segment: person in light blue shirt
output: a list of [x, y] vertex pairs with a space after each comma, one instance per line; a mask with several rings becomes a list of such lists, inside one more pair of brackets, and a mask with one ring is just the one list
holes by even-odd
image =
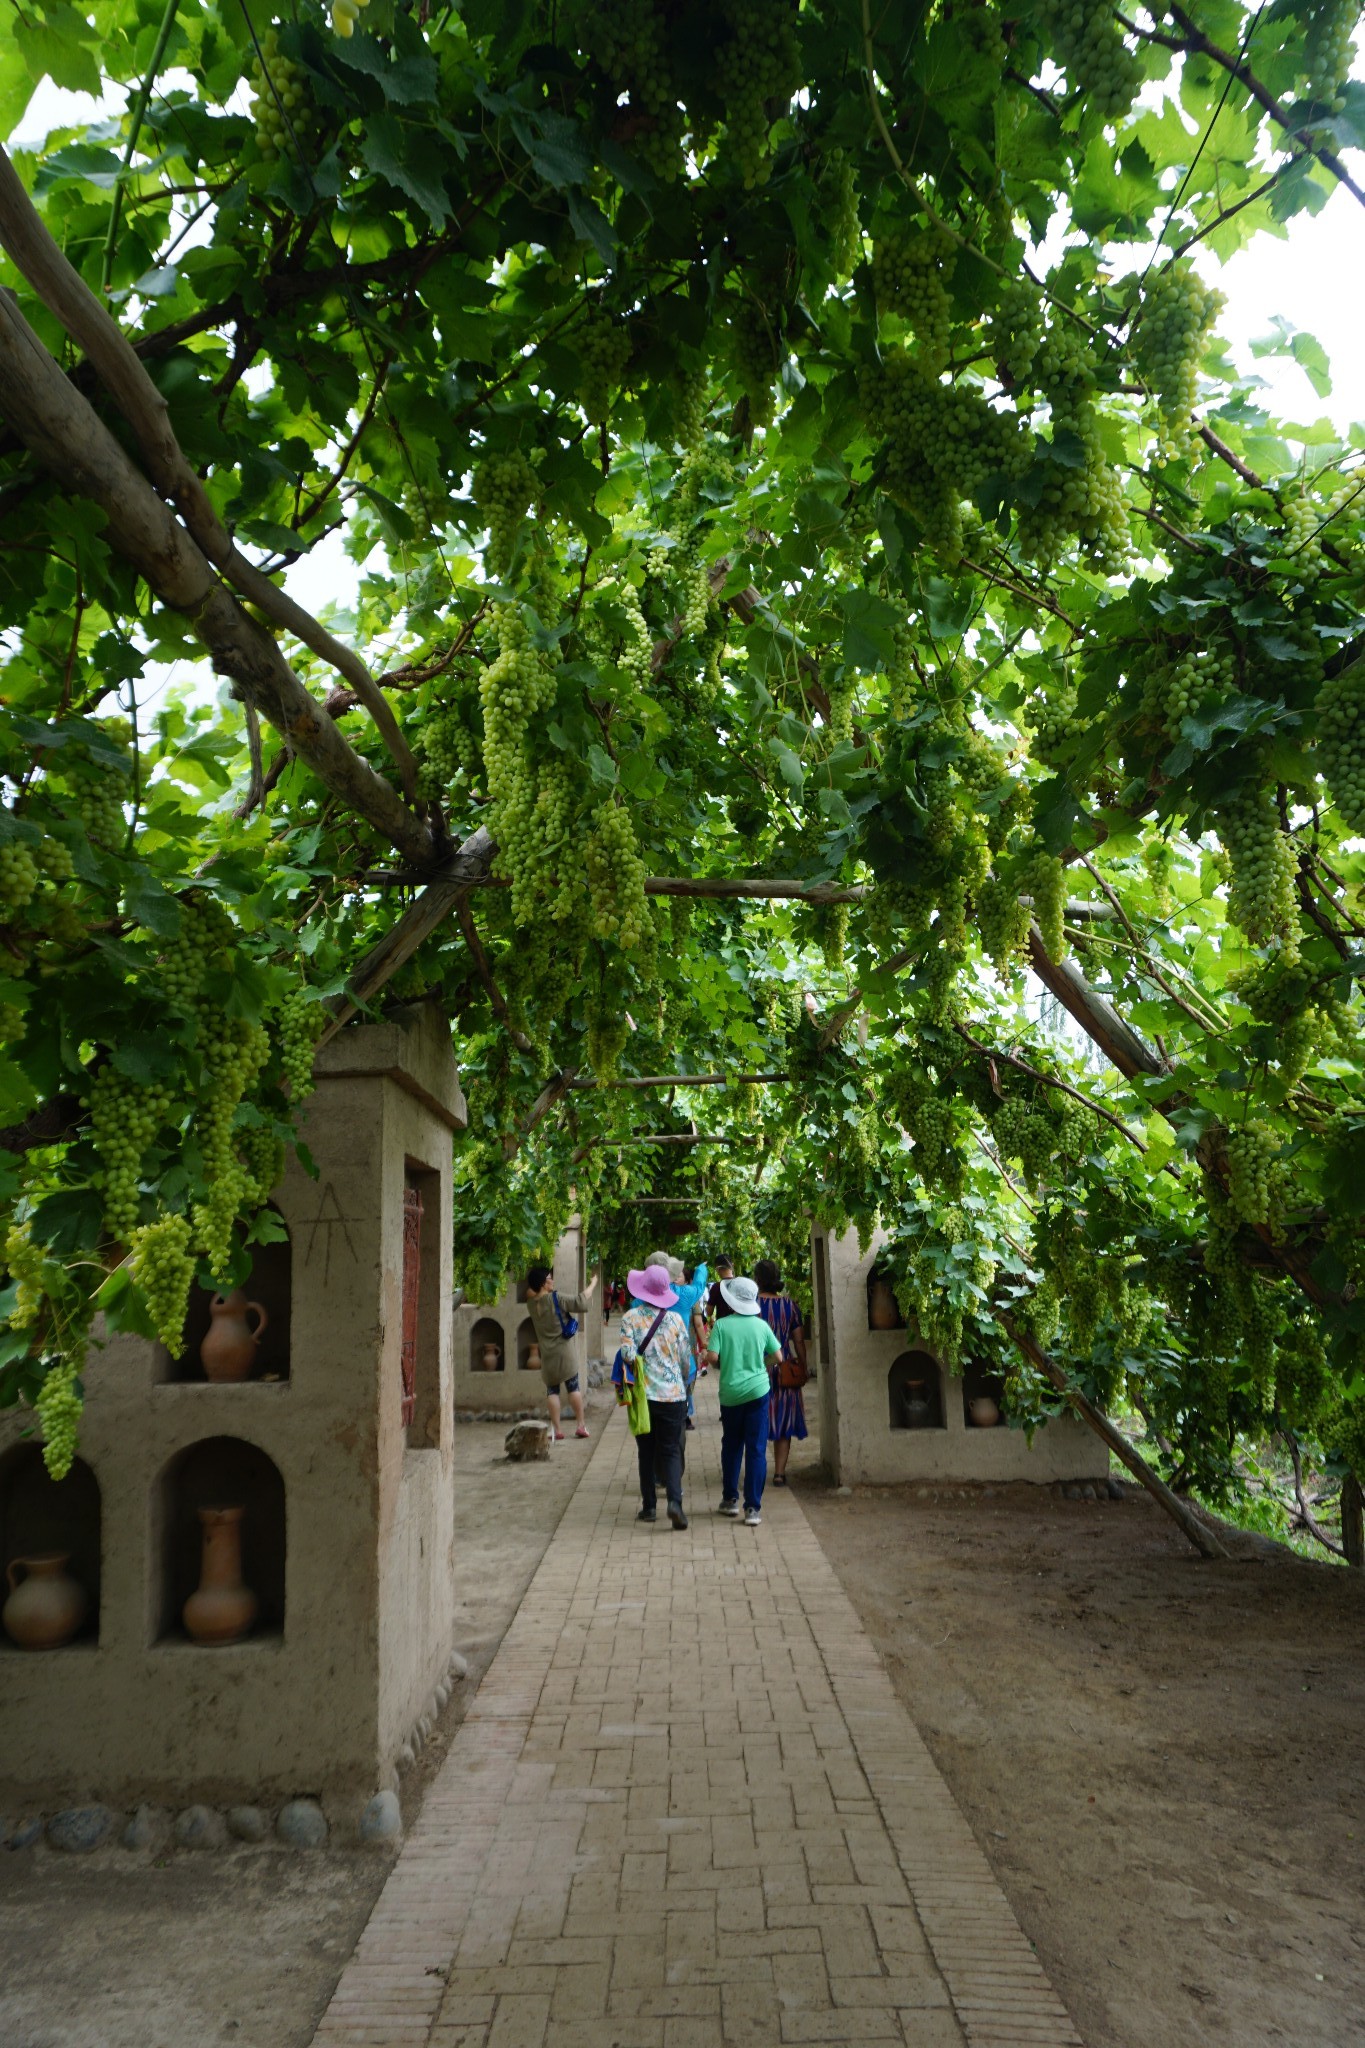
[[685, 1269], [681, 1261], [663, 1252], [657, 1252], [650, 1256], [647, 1265], [663, 1267], [669, 1274], [671, 1284], [677, 1296], [676, 1313], [682, 1317], [688, 1331], [692, 1352], [687, 1401], [687, 1429], [694, 1429], [694, 1392], [700, 1354], [704, 1347], [704, 1335], [697, 1326], [697, 1311], [708, 1290], [708, 1269], [704, 1261], [693, 1268], [690, 1280], [684, 1280]]

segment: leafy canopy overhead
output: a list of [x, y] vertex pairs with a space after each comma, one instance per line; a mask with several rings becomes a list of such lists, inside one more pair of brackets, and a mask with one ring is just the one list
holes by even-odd
[[[10, 300], [0, 301], [0, 600], [4, 669], [0, 1012], [9, 1212], [6, 1379], [66, 1442], [92, 1309], [178, 1342], [188, 1284], [244, 1274], [322, 1030], [364, 1002], [434, 993], [452, 1015], [472, 1110], [459, 1158], [463, 1279], [487, 1285], [584, 1207], [613, 1258], [637, 1257], [675, 1211], [705, 1247], [798, 1258], [809, 1209], [866, 1233], [880, 1220], [903, 1299], [949, 1356], [1003, 1346], [1001, 1317], [1057, 1350], [1102, 1398], [1124, 1386], [1216, 1481], [1236, 1429], [1277, 1421], [1365, 1463], [1360, 1355], [1365, 1123], [1360, 1041], [1365, 743], [1359, 435], [1276, 420], [1218, 340], [1218, 264], [1346, 191], [1357, 268], [1365, 90], [1349, 78], [1356, 7], [1305, 0], [1160, 9], [757, 0], [295, 5], [276, 18], [261, 0], [26, 0], [0, 55], [0, 129], [17, 123], [39, 79], [103, 96], [97, 116], [13, 155], [0, 203]], [[354, 590], [320, 622], [282, 598], [280, 572], [338, 542], [354, 563]], [[1328, 390], [1322, 349], [1284, 319], [1267, 342]], [[801, 885], [785, 896], [662, 893], [650, 878]], [[639, 1090], [616, 1083], [672, 1074], [723, 1076], [725, 1087]], [[1044, 1023], [1026, 962], [1076, 1021]], [[179, 681], [207, 649], [222, 690]], [[1039, 1397], [1021, 1370], [1015, 1417]]]

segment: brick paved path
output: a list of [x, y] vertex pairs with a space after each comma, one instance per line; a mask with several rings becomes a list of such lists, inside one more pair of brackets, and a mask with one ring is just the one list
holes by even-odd
[[620, 1415], [608, 1423], [548, 1552], [453, 1744], [316, 2035], [314, 2048], [775, 2048], [784, 2043], [906, 2042], [924, 2048], [1053, 2048], [1080, 2042], [790, 1491], [769, 1489], [757, 1532], [720, 1517], [715, 1379], [702, 1383], [697, 1432], [687, 1438], [689, 1531], [636, 1523], [635, 1446]]

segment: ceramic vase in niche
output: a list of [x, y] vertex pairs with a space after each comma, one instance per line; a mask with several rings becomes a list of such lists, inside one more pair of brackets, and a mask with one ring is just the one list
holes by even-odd
[[483, 1344], [479, 1352], [478, 1369], [487, 1372], [495, 1372], [500, 1369], [501, 1351], [496, 1342], [489, 1340]]
[[6, 1570], [9, 1594], [0, 1617], [7, 1635], [23, 1649], [57, 1648], [72, 1639], [86, 1618], [89, 1603], [86, 1591], [67, 1571], [69, 1552], [12, 1559]]
[[[215, 1294], [210, 1301], [210, 1328], [200, 1347], [200, 1358], [207, 1380], [217, 1383], [240, 1382], [248, 1378], [256, 1365], [261, 1337], [268, 1326], [267, 1310], [260, 1303], [248, 1300], [243, 1289], [235, 1289], [227, 1295]], [[249, 1318], [257, 1318], [254, 1330]]]
[[541, 1368], [541, 1354], [538, 1342], [533, 1339], [527, 1349], [524, 1361], [524, 1370], [539, 1372]]
[[968, 1406], [972, 1425], [979, 1428], [988, 1428], [997, 1426], [1001, 1419], [999, 1406], [995, 1399], [988, 1395], [979, 1395], [970, 1398]]
[[924, 1381], [911, 1381], [906, 1383], [902, 1397], [902, 1412], [905, 1425], [907, 1429], [919, 1429], [928, 1427], [931, 1419], [931, 1406]]
[[196, 1642], [207, 1645], [228, 1644], [240, 1640], [249, 1632], [258, 1612], [257, 1596], [241, 1580], [241, 1524], [245, 1510], [242, 1506], [200, 1507], [198, 1514], [203, 1533], [200, 1587], [186, 1601], [181, 1617], [187, 1632]]
[[872, 1329], [883, 1330], [894, 1329], [902, 1325], [894, 1290], [889, 1280], [880, 1277], [873, 1280], [869, 1289], [868, 1304], [869, 1325]]

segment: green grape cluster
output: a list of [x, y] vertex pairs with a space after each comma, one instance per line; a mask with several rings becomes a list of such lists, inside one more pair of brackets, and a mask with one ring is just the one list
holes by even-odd
[[283, 1079], [295, 1106], [307, 1099], [314, 1089], [313, 1061], [317, 1041], [328, 1019], [327, 1011], [320, 1005], [309, 1001], [301, 990], [286, 996], [273, 1021]]
[[28, 845], [13, 841], [0, 845], [0, 904], [11, 910], [27, 909], [37, 891], [40, 878], [38, 864]]
[[770, 316], [769, 310], [755, 298], [747, 294], [730, 301], [729, 318], [731, 350], [736, 378], [749, 403], [751, 417], [756, 426], [764, 427], [771, 423], [774, 411], [773, 387], [780, 363], [780, 316]]
[[1360, 11], [1354, 0], [1321, 0], [1308, 24], [1304, 42], [1304, 60], [1310, 95], [1315, 101], [1337, 112], [1345, 103], [1343, 88], [1350, 75], [1354, 54], [1353, 33]]
[[880, 238], [873, 247], [872, 271], [878, 306], [903, 318], [915, 336], [918, 362], [925, 374], [937, 378], [949, 360], [952, 309], [949, 287], [956, 258], [956, 245], [952, 237], [940, 229], [895, 231]]
[[631, 354], [631, 339], [625, 321], [612, 315], [600, 301], [591, 301], [573, 330], [574, 348], [580, 362], [582, 373], [577, 395], [586, 417], [595, 425], [605, 424], [610, 415], [613, 399], [622, 384]]
[[1054, 770], [1065, 767], [1074, 751], [1074, 743], [1087, 731], [1086, 721], [1078, 714], [1076, 692], [1066, 683], [1051, 695], [1039, 693], [1030, 698], [1024, 708], [1024, 718], [1033, 739], [1032, 756], [1044, 766]]
[[1045, 951], [1053, 961], [1060, 960], [1065, 952], [1064, 918], [1066, 894], [1064, 868], [1060, 860], [1040, 847], [1028, 853], [1019, 876], [1020, 892], [1032, 897], [1033, 917], [1038, 926]]
[[4, 1250], [5, 1261], [16, 1290], [16, 1302], [8, 1318], [10, 1326], [19, 1329], [30, 1327], [37, 1319], [45, 1294], [43, 1281], [45, 1255], [41, 1247], [33, 1242], [27, 1221], [12, 1220], [8, 1228]]
[[708, 387], [705, 372], [698, 370], [681, 375], [671, 387], [674, 440], [687, 454], [696, 450], [702, 442], [707, 412]]
[[1228, 916], [1254, 946], [1278, 941], [1287, 960], [1297, 958], [1299, 942], [1295, 892], [1297, 861], [1293, 847], [1280, 827], [1273, 788], [1265, 782], [1247, 782], [1219, 802], [1217, 813], [1217, 831], [1230, 860], [1231, 876], [1228, 898]]
[[1147, 288], [1133, 338], [1133, 352], [1139, 371], [1156, 397], [1161, 420], [1159, 452], [1177, 454], [1188, 448], [1193, 438], [1192, 416], [1196, 405], [1198, 368], [1205, 341], [1225, 301], [1222, 294], [1204, 284], [1188, 260], [1166, 264]]
[[64, 841], [49, 835], [43, 838], [37, 850], [36, 858], [39, 866], [48, 879], [57, 884], [72, 881], [75, 876], [75, 863], [70, 849]]
[[605, 577], [590, 591], [588, 604], [580, 614], [580, 629], [586, 654], [602, 669], [623, 668], [641, 689], [648, 689], [653, 679], [653, 643], [640, 603], [639, 592], [627, 578]]
[[730, 34], [718, 55], [716, 80], [724, 106], [726, 149], [747, 190], [765, 182], [770, 172], [770, 131], [774, 112], [784, 112], [800, 82], [801, 68], [792, 9], [782, 0], [724, 0]]
[[914, 1164], [919, 1175], [927, 1186], [943, 1186], [946, 1181], [951, 1189], [960, 1181], [960, 1165], [955, 1143], [955, 1128], [951, 1105], [936, 1094], [926, 1093], [914, 1102], [905, 1121], [907, 1129], [915, 1142]]
[[88, 1099], [91, 1116], [91, 1137], [102, 1164], [91, 1180], [101, 1191], [105, 1221], [111, 1235], [120, 1242], [129, 1244], [139, 1221], [139, 1182], [144, 1156], [172, 1112], [173, 1097], [163, 1085], [138, 1083], [119, 1073], [112, 1065], [104, 1065], [92, 1076]]
[[690, 553], [681, 570], [681, 602], [679, 621], [684, 636], [699, 639], [705, 633], [713, 601], [707, 565], [699, 553]]
[[1272, 1223], [1278, 1215], [1283, 1183], [1283, 1172], [1279, 1163], [1280, 1143], [1273, 1131], [1259, 1122], [1249, 1121], [1228, 1134], [1226, 1142], [1227, 1196], [1233, 1215], [1249, 1225]]
[[1026, 1183], [1033, 1190], [1047, 1179], [1055, 1149], [1055, 1134], [1049, 1117], [1022, 1097], [1010, 1096], [999, 1106], [991, 1120], [991, 1133], [1002, 1158], [1019, 1160]]
[[278, 28], [270, 27], [261, 39], [259, 55], [252, 60], [254, 94], [250, 109], [261, 154], [268, 162], [278, 159], [290, 147], [290, 133], [301, 142], [309, 133], [310, 117], [307, 77], [302, 68], [290, 60], [280, 48]]
[[502, 577], [511, 567], [518, 531], [528, 510], [536, 503], [540, 488], [534, 468], [521, 450], [486, 454], [474, 472], [473, 498], [487, 521], [489, 531], [488, 564], [493, 576]]
[[983, 950], [1003, 978], [1026, 956], [1031, 913], [1015, 888], [992, 876], [984, 881], [977, 893], [975, 907], [977, 929]]
[[68, 1476], [75, 1460], [83, 1402], [76, 1363], [63, 1360], [49, 1366], [35, 1400], [35, 1407], [43, 1432], [43, 1460], [49, 1476], [59, 1482]]
[[245, 1172], [246, 1199], [253, 1204], [264, 1204], [283, 1179], [287, 1155], [285, 1140], [268, 1125], [263, 1123], [245, 1130], [240, 1137], [240, 1149]]
[[341, 39], [350, 40], [361, 10], [369, 4], [369, 0], [330, 0], [330, 13], [333, 30]]
[[823, 232], [831, 269], [836, 280], [846, 280], [856, 267], [862, 252], [862, 231], [858, 208], [857, 184], [853, 165], [845, 151], [834, 149], [826, 156], [821, 179], [821, 193], [824, 207], [822, 219]]
[[630, 1029], [621, 1000], [608, 990], [593, 993], [586, 1006], [586, 1022], [585, 1041], [589, 1066], [598, 1079], [608, 1079], [614, 1075], [630, 1035]]
[[1094, 400], [1095, 370], [1081, 338], [1061, 324], [1049, 327], [1038, 348], [1035, 376], [1048, 402], [1055, 444], [1059, 432], [1075, 437], [1082, 451], [1081, 463], [1049, 463], [1036, 504], [1021, 507], [1018, 519], [1018, 544], [1026, 556], [1046, 565], [1057, 557], [1067, 537], [1074, 535], [1099, 569], [1120, 572], [1130, 559], [1130, 537], [1120, 481], [1105, 455]]
[[648, 922], [648, 904], [644, 889], [646, 869], [638, 851], [634, 829], [627, 810], [613, 799], [599, 807], [587, 840], [585, 860], [594, 934], [627, 948], [635, 946], [644, 937]]
[[195, 1267], [191, 1249], [191, 1232], [188, 1220], [178, 1215], [166, 1215], [133, 1231], [131, 1239], [131, 1270], [160, 1338], [172, 1357], [178, 1359], [183, 1351], [184, 1325]]
[[993, 408], [980, 390], [967, 384], [942, 385], [926, 374], [918, 360], [895, 347], [865, 376], [863, 388], [869, 427], [884, 438], [883, 484], [888, 493], [910, 510], [923, 527], [929, 544], [951, 564], [961, 553], [961, 498], [976, 495], [993, 475], [1017, 480], [1029, 469], [1030, 448], [1016, 413]]
[[207, 1005], [203, 986], [210, 971], [230, 972], [234, 931], [229, 913], [217, 899], [201, 893], [181, 902], [180, 932], [164, 951], [159, 964], [160, 978], [170, 1003], [193, 1012]]
[[17, 1040], [23, 1036], [26, 1028], [26, 1018], [22, 1007], [10, 1001], [0, 1001], [0, 1043], [7, 1043]]
[[1004, 279], [999, 287], [987, 330], [987, 344], [1005, 389], [1011, 391], [1028, 383], [1043, 337], [1042, 302], [1038, 288], [1025, 279]]
[[234, 1124], [238, 1108], [264, 1063], [270, 1045], [264, 1029], [247, 1019], [202, 1014], [199, 1046], [204, 1076], [192, 1127], [200, 1149], [207, 1192], [205, 1199], [194, 1206], [194, 1237], [216, 1279], [226, 1273], [231, 1254], [233, 1225], [249, 1194], [248, 1179], [234, 1144]]
[[453, 702], [442, 702], [433, 707], [422, 722], [418, 737], [418, 750], [422, 758], [423, 793], [430, 799], [441, 801], [462, 772], [471, 784], [476, 780], [482, 759], [476, 736], [471, 729], [462, 706]]
[[1185, 718], [1193, 714], [1208, 697], [1225, 698], [1236, 689], [1238, 681], [1238, 661], [1235, 649], [1216, 644], [1201, 648], [1192, 648], [1155, 663], [1148, 669], [1143, 686], [1143, 710], [1171, 739], [1178, 736]]
[[1284, 552], [1293, 559], [1296, 572], [1307, 584], [1315, 581], [1322, 572], [1324, 561], [1321, 531], [1325, 523], [1322, 511], [1306, 492], [1299, 492], [1283, 500]]
[[1139, 58], [1129, 49], [1112, 9], [1099, 0], [1041, 0], [1037, 18], [1046, 46], [1072, 85], [1107, 123], [1119, 120], [1129, 112], [1143, 81], [1143, 69]]
[[655, 175], [667, 183], [677, 177], [686, 165], [683, 144], [686, 126], [670, 64], [664, 11], [651, 0], [598, 0], [592, 10], [593, 39], [603, 67], [610, 79], [629, 95], [632, 123], [629, 146]]
[[1365, 670], [1358, 665], [1322, 684], [1316, 700], [1319, 728], [1316, 757], [1343, 823], [1351, 833], [1365, 832]]

